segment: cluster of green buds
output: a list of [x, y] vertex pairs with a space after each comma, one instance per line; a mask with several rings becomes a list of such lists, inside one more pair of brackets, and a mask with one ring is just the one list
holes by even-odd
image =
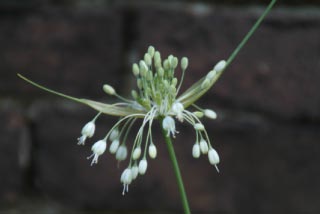
[[[201, 108], [193, 103], [200, 97], [211, 87], [225, 67], [226, 62], [222, 60], [203, 78], [193, 85], [190, 89], [178, 96], [188, 64], [188, 58], [184, 57], [180, 60], [181, 75], [180, 82], [175, 76], [175, 71], [179, 65], [179, 61], [177, 57], [170, 55], [162, 61], [160, 52], [155, 50], [153, 46], [150, 45], [142, 60], [132, 65], [132, 70], [137, 82], [137, 90], [132, 90], [131, 94], [133, 99], [128, 99], [119, 95], [113, 87], [107, 84], [103, 85], [104, 92], [110, 95], [115, 96], [122, 101], [106, 107], [100, 103], [92, 101], [86, 103], [97, 109], [99, 112], [93, 119], [84, 126], [81, 133], [82, 135], [78, 140], [78, 145], [84, 145], [86, 139], [92, 137], [94, 133], [96, 119], [103, 113], [111, 114], [110, 110], [112, 105], [113, 111], [113, 115], [121, 116], [119, 120], [110, 130], [103, 139], [94, 143], [91, 149], [93, 153], [87, 158], [92, 158], [91, 165], [98, 163], [98, 157], [106, 151], [107, 147], [107, 140], [111, 142], [109, 152], [114, 155], [118, 161], [124, 161], [129, 155], [129, 162], [127, 167], [122, 174], [120, 180], [123, 185], [123, 194], [128, 191], [128, 187], [137, 176], [145, 174], [148, 166], [148, 158], [153, 159], [157, 157], [157, 150], [152, 135], [152, 125], [154, 120], [158, 119], [162, 121], [162, 127], [166, 132], [168, 137], [174, 137], [177, 132], [176, 128], [175, 121], [184, 122], [190, 124], [194, 128], [196, 137], [195, 143], [192, 148], [192, 154], [194, 158], [199, 158], [201, 154], [207, 155], [210, 163], [216, 167], [220, 160], [217, 152], [212, 146], [207, 132], [204, 125], [200, 120], [203, 116], [212, 119], [216, 119], [217, 115], [213, 110]], [[128, 147], [127, 138], [132, 126], [139, 119], [143, 119], [129, 152]], [[196, 110], [191, 112], [185, 108], [191, 106]]]

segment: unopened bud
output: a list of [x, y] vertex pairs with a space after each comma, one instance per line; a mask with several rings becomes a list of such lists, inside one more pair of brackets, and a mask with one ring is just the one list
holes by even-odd
[[203, 139], [201, 139], [200, 142], [200, 149], [203, 154], [207, 154], [209, 149], [208, 146], [207, 142]]
[[147, 53], [144, 55], [144, 60], [147, 66], [150, 66], [152, 64], [152, 60], [150, 55]]
[[138, 76], [139, 74], [139, 67], [135, 62], [132, 66], [132, 71], [134, 75], [134, 76]]
[[139, 167], [139, 174], [143, 175], [143, 173], [144, 175], [147, 169], [148, 163], [147, 165], [147, 160], [146, 159], [142, 159], [141, 161], [140, 159], [139, 165], [138, 169]]
[[139, 159], [139, 158], [141, 154], [141, 149], [142, 148], [138, 147], [134, 149], [132, 156], [133, 160], [135, 160]]
[[154, 144], [152, 144], [154, 143], [150, 144], [148, 149], [149, 155], [152, 159], [156, 158], [157, 154], [157, 150]]
[[214, 111], [209, 109], [205, 109], [204, 111], [204, 115], [209, 118], [212, 119], [216, 119], [217, 117], [216, 111], [215, 113]]
[[192, 113], [198, 118], [202, 118], [204, 115], [204, 113], [200, 111], [196, 111]]
[[181, 60], [181, 68], [182, 70], [186, 70], [188, 66], [188, 58], [187, 57], [183, 57]]
[[120, 161], [122, 161], [126, 159], [127, 155], [127, 149], [125, 145], [121, 145], [118, 149], [116, 153], [116, 159]]
[[226, 61], [224, 60], [219, 61], [216, 65], [215, 64], [214, 70], [219, 73], [219, 72], [223, 71], [226, 65]]
[[147, 65], [146, 65], [145, 61], [141, 60], [140, 60], [139, 64], [140, 68], [140, 75], [143, 77], [145, 77], [147, 73], [148, 69]]
[[155, 52], [155, 48], [153, 46], [149, 46], [148, 49], [148, 54], [152, 57], [153, 57]]
[[194, 124], [194, 128], [199, 131], [203, 131], [205, 129], [203, 124], [199, 123], [195, 123], [197, 124]]
[[200, 147], [198, 143], [196, 143], [193, 145], [192, 152], [192, 156], [195, 158], [199, 158], [200, 156]]
[[115, 91], [113, 87], [107, 84], [104, 84], [103, 87], [103, 91], [108, 94], [110, 95], [114, 95], [115, 93]]

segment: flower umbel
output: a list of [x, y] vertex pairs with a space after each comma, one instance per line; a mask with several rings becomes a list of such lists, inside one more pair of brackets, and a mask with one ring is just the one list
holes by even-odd
[[[119, 121], [114, 124], [102, 140], [98, 141], [92, 145], [91, 149], [93, 153], [89, 158], [92, 158], [91, 165], [98, 163], [98, 157], [102, 155], [107, 149], [107, 141], [111, 142], [109, 149], [110, 153], [115, 155], [116, 159], [120, 162], [126, 160], [129, 156], [128, 165], [120, 177], [120, 181], [123, 185], [122, 195], [129, 191], [129, 186], [139, 175], [143, 175], [147, 172], [148, 164], [148, 158], [153, 159], [157, 157], [157, 149], [152, 136], [152, 125], [155, 120], [160, 120], [162, 124], [162, 129], [176, 176], [185, 214], [190, 214], [190, 211], [182, 179], [171, 140], [178, 132], [176, 129], [176, 121], [189, 124], [194, 128], [195, 134], [195, 142], [192, 147], [192, 156], [198, 159], [201, 155], [207, 155], [210, 164], [214, 165], [219, 172], [217, 165], [220, 161], [220, 157], [212, 145], [205, 127], [200, 119], [204, 117], [211, 119], [216, 119], [217, 115], [213, 110], [201, 108], [194, 103], [209, 90], [245, 44], [249, 39], [276, 2], [276, 0], [272, 0], [266, 9], [227, 60], [221, 60], [204, 76], [183, 93], [179, 93], [189, 62], [188, 58], [184, 57], [180, 60], [180, 65], [177, 57], [170, 55], [163, 60], [159, 51], [155, 50], [154, 46], [149, 47], [142, 60], [133, 64], [132, 71], [137, 83], [137, 89], [131, 91], [132, 98], [128, 99], [119, 95], [113, 87], [107, 84], [103, 85], [103, 90], [106, 94], [119, 98], [121, 102], [113, 104], [107, 104], [91, 100], [72, 97], [47, 88], [32, 81], [18, 74], [18, 76], [33, 85], [46, 91], [89, 106], [98, 111], [94, 119], [89, 122], [84, 126], [78, 139], [78, 145], [84, 145], [87, 138], [91, 138], [95, 131], [95, 121], [101, 114], [105, 114], [120, 117]], [[139, 121], [142, 122], [131, 145], [127, 142], [127, 138], [133, 124]], [[175, 71], [179, 66], [181, 70], [180, 81], [175, 75]], [[194, 108], [194, 110], [189, 110], [189, 107]]]

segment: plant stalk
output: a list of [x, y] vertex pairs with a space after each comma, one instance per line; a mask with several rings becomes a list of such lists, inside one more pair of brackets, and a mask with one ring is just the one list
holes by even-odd
[[166, 142], [169, 153], [170, 158], [172, 162], [174, 171], [178, 185], [179, 190], [181, 198], [182, 204], [184, 211], [185, 214], [191, 214], [187, 197], [183, 182], [178, 163], [178, 161], [177, 161], [174, 149], [170, 136], [167, 135], [167, 131], [163, 129], [162, 128], [162, 132]]

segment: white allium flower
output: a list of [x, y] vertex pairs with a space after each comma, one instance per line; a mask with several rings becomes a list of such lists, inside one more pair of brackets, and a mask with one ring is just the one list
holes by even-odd
[[200, 142], [200, 149], [203, 154], [207, 154], [209, 149], [208, 144], [204, 139], [201, 139]]
[[129, 191], [129, 185], [131, 184], [133, 176], [132, 178], [132, 170], [129, 168], [128, 168], [124, 170], [120, 178], [120, 180], [123, 184], [123, 190], [122, 195], [126, 194], [124, 193], [127, 192]]
[[148, 164], [146, 159], [142, 159], [141, 161], [140, 159], [139, 165], [138, 169], [139, 167], [139, 174], [144, 175], [146, 172]]
[[199, 143], [195, 143], [193, 146], [192, 151], [192, 156], [195, 158], [199, 158], [200, 156], [200, 148]]
[[217, 169], [217, 165], [220, 161], [219, 155], [218, 154], [216, 150], [212, 148], [210, 148], [208, 153], [208, 157], [210, 164], [214, 165], [216, 168], [219, 173], [218, 167]]
[[156, 146], [152, 143], [151, 145], [150, 143], [148, 150], [149, 156], [153, 159], [155, 159], [157, 155], [157, 151]]
[[215, 113], [214, 111], [209, 109], [205, 109], [204, 111], [204, 115], [208, 118], [212, 119], [216, 119], [217, 117], [216, 111]]
[[124, 145], [120, 145], [120, 146], [117, 151], [116, 154], [116, 159], [120, 161], [122, 161], [126, 159], [127, 157], [127, 152], [128, 154], [127, 149], [128, 148]]
[[141, 147], [136, 147], [133, 152], [132, 157], [133, 160], [136, 160], [140, 158], [141, 152]]
[[199, 123], [195, 123], [197, 124], [194, 124], [194, 128], [199, 131], [203, 131], [205, 129], [203, 124]]
[[84, 145], [87, 138], [91, 138], [94, 134], [95, 130], [95, 125], [94, 121], [91, 121], [89, 122], [83, 127], [81, 132], [82, 136], [78, 138], [78, 145]]
[[[93, 158], [91, 164], [98, 163], [98, 157], [104, 153], [107, 147], [107, 139], [111, 142], [109, 149], [110, 153], [115, 155], [116, 160], [121, 161], [128, 159], [129, 164], [121, 177], [121, 181], [124, 185], [123, 194], [128, 191], [128, 186], [137, 176], [145, 174], [148, 166], [148, 162], [147, 157], [154, 160], [157, 156], [157, 148], [153, 140], [152, 128], [154, 120], [160, 120], [163, 129], [167, 137], [174, 137], [178, 133], [176, 130], [176, 121], [186, 123], [194, 127], [196, 142], [192, 148], [192, 153], [193, 157], [198, 158], [201, 153], [208, 155], [210, 163], [213, 163], [216, 157], [212, 151], [208, 154], [211, 145], [209, 137], [204, 125], [200, 120], [205, 116], [208, 118], [216, 118], [215, 112], [211, 110], [198, 107], [195, 102], [210, 89], [226, 66], [226, 61], [221, 61], [206, 75], [184, 92], [180, 93], [185, 73], [189, 63], [188, 58], [183, 57], [180, 62], [180, 68], [178, 68], [179, 62], [177, 57], [170, 55], [165, 59], [161, 59], [161, 54], [154, 47], [150, 46], [144, 55], [143, 59], [138, 62], [133, 64], [132, 69], [133, 76], [136, 78], [137, 88], [131, 91], [131, 99], [125, 98], [116, 93], [115, 89], [111, 86], [107, 84], [103, 85], [103, 89], [108, 95], [113, 95], [121, 101], [113, 104], [108, 104], [86, 99], [80, 99], [58, 93], [57, 94], [73, 100], [90, 106], [99, 112], [97, 116], [83, 127], [81, 133], [83, 135], [78, 138], [78, 145], [84, 145], [86, 140], [92, 137], [95, 131], [95, 121], [100, 114], [105, 114], [119, 117], [120, 118], [111, 128], [106, 134], [105, 138], [95, 143], [92, 147], [93, 154], [88, 158]], [[142, 122], [134, 138], [131, 138], [131, 129], [137, 121]], [[181, 69], [180, 81], [175, 75], [175, 69]], [[134, 142], [126, 142], [129, 137]], [[187, 110], [190, 106], [193, 110]], [[47, 90], [54, 93], [52, 90]]]
[[120, 143], [118, 139], [114, 139], [116, 140], [113, 140], [109, 148], [109, 151], [111, 154], [115, 154], [117, 151], [119, 147], [119, 145]]
[[107, 84], [104, 84], [103, 87], [103, 91], [108, 94], [110, 95], [114, 95], [116, 93], [114, 88], [111, 86]]
[[163, 120], [162, 125], [163, 129], [167, 131], [167, 136], [170, 136], [170, 133], [174, 138], [175, 136], [176, 131], [175, 128], [175, 123], [174, 119], [170, 116], [166, 116]]
[[112, 130], [109, 137], [110, 141], [113, 141], [119, 138], [119, 130], [120, 129], [116, 128]]
[[131, 170], [132, 174], [132, 178], [133, 180], [136, 179], [139, 173], [139, 169], [137, 165], [133, 165], [135, 166], [132, 166]]
[[100, 140], [93, 144], [93, 147], [92, 145], [91, 149], [93, 153], [92, 155], [88, 157], [88, 159], [93, 157], [91, 164], [92, 165], [96, 163], [98, 163], [98, 157], [104, 153], [106, 149], [107, 144], [106, 141], [107, 140]]

